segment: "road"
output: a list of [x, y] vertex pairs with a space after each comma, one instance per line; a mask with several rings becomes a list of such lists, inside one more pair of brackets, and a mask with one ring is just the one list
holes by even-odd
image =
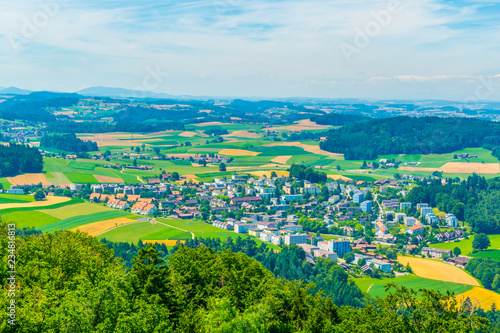
[[[137, 175], [137, 180], [142, 183], [147, 183], [145, 182], [138, 176]], [[123, 166], [120, 172], [120, 173], [125, 174], [124, 170]]]
[[176, 227], [172, 226], [162, 222], [157, 221], [159, 220], [153, 219], [154, 222], [155, 220], [155, 222], [166, 226], [169, 227], [180, 230], [185, 232], [189, 232], [192, 236], [192, 239], [196, 238], [195, 237], [194, 233], [190, 231], [186, 230]]

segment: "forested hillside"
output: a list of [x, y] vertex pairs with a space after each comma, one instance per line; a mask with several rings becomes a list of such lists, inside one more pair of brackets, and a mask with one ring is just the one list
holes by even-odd
[[475, 174], [473, 176], [469, 176], [467, 180], [447, 184], [443, 186], [440, 179], [430, 180], [426, 180], [418, 183], [419, 186], [413, 188], [405, 199], [413, 204], [413, 208], [419, 203], [428, 203], [433, 206], [444, 212], [456, 215], [459, 220], [466, 220], [475, 233], [500, 234], [500, 178], [496, 178], [488, 180]]
[[375, 159], [378, 155], [391, 154], [435, 154], [448, 153], [469, 147], [483, 147], [493, 150], [499, 145], [500, 127], [499, 123], [466, 118], [449, 118], [427, 117], [418, 118], [402, 117], [378, 119], [348, 125], [339, 129], [328, 131], [328, 140], [319, 144], [322, 149], [332, 152], [344, 154], [345, 159], [352, 160]]
[[255, 260], [242, 253], [235, 253], [228, 250], [216, 253], [205, 245], [195, 248], [181, 247], [164, 262], [151, 244], [139, 251], [130, 269], [126, 271], [120, 262], [113, 258], [113, 252], [94, 238], [82, 233], [66, 231], [53, 234], [33, 235], [23, 239], [17, 238], [15, 244], [17, 280], [19, 287], [15, 293], [15, 326], [8, 323], [7, 309], [11, 298], [7, 284], [8, 271], [7, 260], [8, 238], [6, 224], [0, 226], [0, 250], [2, 254], [0, 270], [0, 279], [5, 284], [1, 291], [0, 304], [2, 311], [1, 332], [171, 332], [426, 332], [472, 332], [476, 329], [485, 329], [488, 321], [471, 312], [467, 306], [458, 306], [452, 298], [433, 291], [414, 292], [395, 285], [387, 297], [365, 308], [338, 307], [322, 292], [314, 292], [316, 285], [276, 279], [271, 272]]
[[14, 144], [7, 145], [9, 146], [0, 145], [0, 176], [4, 177], [16, 175], [20, 173], [37, 173], [42, 171], [43, 167], [43, 159], [39, 151], [36, 147], [29, 147], [28, 145]]
[[98, 147], [96, 142], [88, 141], [84, 141], [76, 137], [77, 136], [73, 133], [69, 134], [58, 134], [44, 135], [41, 139], [40, 143], [40, 147], [50, 148], [54, 148], [65, 151], [70, 152], [82, 152], [97, 151]]

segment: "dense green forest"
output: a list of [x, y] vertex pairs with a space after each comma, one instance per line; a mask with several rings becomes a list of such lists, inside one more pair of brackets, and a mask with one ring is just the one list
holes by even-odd
[[475, 233], [500, 234], [500, 178], [496, 178], [488, 180], [475, 174], [460, 182], [449, 179], [447, 185], [442, 185], [440, 179], [427, 179], [417, 183], [419, 186], [413, 188], [404, 199], [411, 202], [415, 208], [417, 203], [429, 203], [431, 206], [436, 207], [443, 212], [455, 214], [459, 220], [465, 220], [472, 228]]
[[96, 133], [119, 132], [154, 132], [168, 130], [184, 130], [184, 124], [180, 122], [161, 122], [151, 123], [129, 122], [122, 121], [115, 123], [113, 123], [92, 121], [86, 122], [62, 121], [55, 121], [47, 124], [46, 130], [50, 133]]
[[88, 141], [84, 141], [77, 137], [73, 132], [69, 134], [54, 134], [44, 135], [41, 139], [40, 143], [40, 147], [47, 148], [53, 148], [69, 152], [83, 152], [98, 151], [98, 147], [96, 142]]
[[484, 287], [495, 291], [500, 293], [500, 262], [487, 258], [471, 258], [465, 268], [471, 275], [480, 280]]
[[316, 171], [316, 170], [310, 167], [307, 167], [301, 164], [293, 164], [289, 170], [290, 174], [290, 177], [294, 177], [300, 180], [306, 180], [313, 183], [326, 182], [327, 180], [327, 176], [325, 172]]
[[448, 153], [470, 147], [486, 147], [491, 150], [500, 145], [499, 139], [500, 133], [500, 124], [495, 122], [464, 118], [448, 118], [430, 117], [414, 118], [402, 116], [398, 117], [379, 119], [348, 125], [342, 128], [329, 131], [327, 141], [319, 143], [322, 149], [332, 152], [344, 154], [345, 159], [352, 160], [364, 160], [375, 159], [378, 155], [393, 154], [435, 154]]
[[9, 176], [14, 176], [20, 173], [38, 173], [42, 171], [43, 167], [43, 160], [42, 156], [37, 148], [28, 146], [29, 145], [15, 144], [12, 143], [7, 146], [0, 145], [0, 176], [4, 177]]
[[[0, 280], [5, 284], [1, 291], [0, 304], [2, 315], [0, 331], [5, 332], [257, 332], [449, 332], [472, 332], [477, 329], [486, 330], [489, 321], [472, 312], [466, 305], [459, 307], [451, 296], [432, 291], [414, 291], [393, 285], [388, 296], [364, 308], [347, 306], [338, 307], [322, 292], [316, 292], [316, 284], [278, 279], [256, 260], [243, 253], [235, 253], [229, 250], [217, 252], [206, 246], [179, 248], [164, 261], [152, 244], [140, 249], [127, 270], [106, 246], [87, 234], [67, 231], [15, 238], [16, 278], [19, 287], [12, 293], [9, 289], [6, 278], [11, 277], [7, 263], [9, 237], [5, 223], [0, 228], [0, 249], [1, 253]], [[9, 325], [7, 313], [11, 298], [15, 300], [15, 325]]]
[[[286, 247], [281, 251], [276, 253], [264, 244], [258, 245], [252, 237], [242, 238], [238, 236], [234, 241], [231, 237], [223, 243], [220, 239], [202, 238], [188, 239], [183, 247], [197, 248], [201, 246], [211, 247], [217, 253], [227, 251], [242, 253], [257, 260], [277, 278], [281, 278], [289, 280], [300, 280], [316, 283], [316, 288], [311, 292], [316, 293], [322, 290], [330, 297], [337, 306], [348, 305], [359, 307], [365, 303], [364, 296], [360, 290], [353, 282], [348, 280], [348, 276], [343, 269], [332, 261], [318, 258], [315, 267], [305, 260], [305, 252], [297, 246]], [[109, 242], [104, 239], [102, 241], [119, 257], [123, 260], [126, 267], [130, 267], [132, 263], [132, 258], [137, 255], [138, 251], [146, 245], [141, 242], [137, 245], [125, 243], [119, 243]], [[182, 247], [175, 247], [169, 251], [163, 246], [156, 243], [156, 249], [163, 252], [162, 258], [167, 259], [167, 255], [172, 255]]]

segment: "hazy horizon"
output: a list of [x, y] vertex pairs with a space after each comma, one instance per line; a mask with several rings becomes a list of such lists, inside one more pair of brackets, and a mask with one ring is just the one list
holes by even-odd
[[3, 45], [0, 55], [2, 76], [0, 86], [5, 87], [15, 86], [23, 89], [71, 92], [97, 86], [142, 90], [173, 95], [296, 98], [408, 99], [413, 100], [438, 99], [456, 101], [500, 101], [500, 70], [497, 59], [500, 27], [495, 24], [500, 10], [500, 1], [454, 1], [335, 1], [315, 0], [306, 3], [294, 0], [245, 2], [238, 0], [189, 1], [166, 4], [150, 1], [139, 3], [128, 1], [20, 1], [7, 0], [0, 16], [0, 29]]

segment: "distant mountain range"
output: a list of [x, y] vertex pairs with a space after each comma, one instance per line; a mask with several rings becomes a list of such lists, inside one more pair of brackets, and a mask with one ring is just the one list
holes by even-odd
[[17, 87], [1, 88], [0, 86], [0, 94], [4, 94], [21, 95], [27, 95], [31, 93], [32, 93], [32, 91], [18, 88]]
[[[410, 104], [416, 105], [422, 107], [434, 107], [439, 108], [445, 106], [451, 106], [463, 108], [463, 103], [455, 101], [439, 100], [383, 100], [347, 98], [315, 98], [301, 97], [281, 98], [259, 97], [217, 96], [207, 96], [173, 95], [169, 94], [112, 87], [97, 86], [86, 88], [73, 93], [83, 96], [96, 97], [125, 98], [146, 99], [164, 99], [184, 101], [199, 101], [218, 100], [233, 101], [239, 99], [256, 102], [264, 100], [300, 104], [325, 105], [332, 104], [330, 105], [344, 104], [348, 105], [359, 104], [387, 106]], [[0, 86], [0, 94], [21, 95], [28, 95], [34, 92], [32, 91], [15, 87], [4, 88]], [[496, 101], [482, 101], [479, 108], [484, 109], [500, 109], [500, 102]], [[58, 93], [53, 90], [52, 93]]]
[[101, 96], [127, 98], [171, 98], [176, 96], [171, 95], [162, 93], [158, 93], [128, 89], [108, 87], [96, 86], [98, 87], [92, 87], [76, 91], [76, 93], [81, 95], [88, 96]]

